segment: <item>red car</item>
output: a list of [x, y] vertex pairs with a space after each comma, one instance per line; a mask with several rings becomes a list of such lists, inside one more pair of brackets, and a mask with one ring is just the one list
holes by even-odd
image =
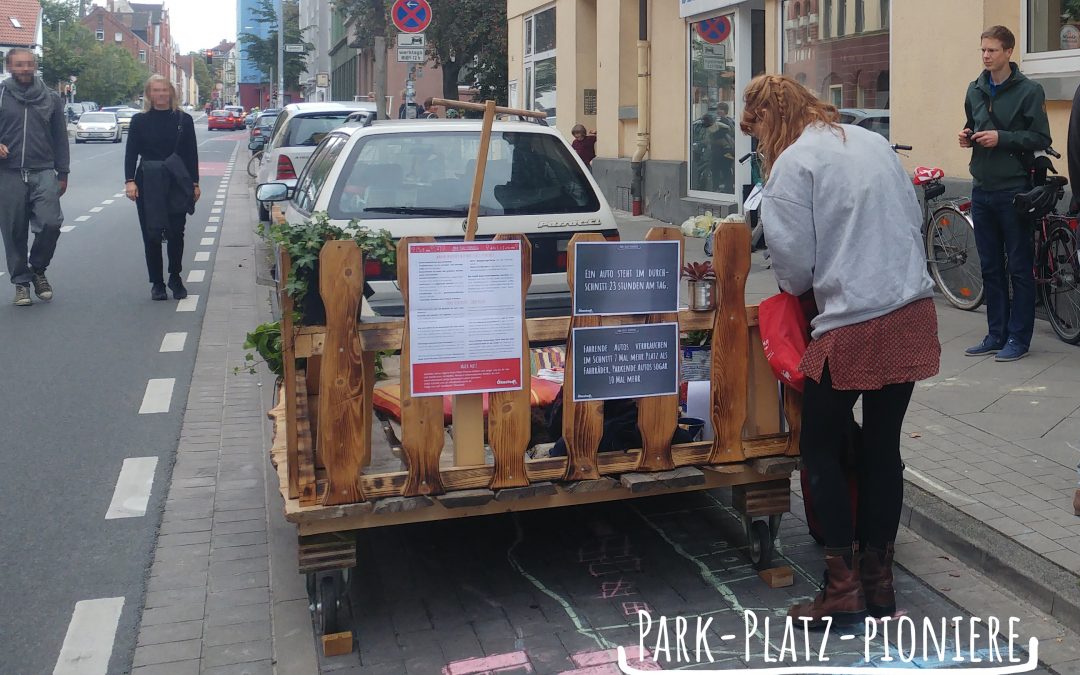
[[231, 131], [236, 129], [238, 125], [238, 121], [231, 111], [223, 110], [213, 110], [208, 117], [208, 130], [222, 129]]

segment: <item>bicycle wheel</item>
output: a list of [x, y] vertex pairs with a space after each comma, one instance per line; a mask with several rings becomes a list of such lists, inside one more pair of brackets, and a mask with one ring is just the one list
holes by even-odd
[[939, 290], [953, 306], [966, 311], [974, 310], [983, 303], [984, 291], [980, 263], [975, 241], [973, 223], [967, 215], [952, 206], [944, 206], [935, 210], [925, 235], [926, 254], [929, 270]]
[[247, 172], [249, 176], [253, 178], [257, 177], [259, 168], [263, 157], [263, 151], [260, 151], [253, 153], [247, 165]]
[[1059, 226], [1052, 230], [1042, 248], [1038, 269], [1040, 293], [1052, 328], [1061, 340], [1069, 344], [1080, 344], [1080, 271], [1075, 234], [1065, 226]]

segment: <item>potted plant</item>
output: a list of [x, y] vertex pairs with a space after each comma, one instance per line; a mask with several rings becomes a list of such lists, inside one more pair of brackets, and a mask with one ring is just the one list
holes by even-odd
[[689, 296], [688, 305], [692, 311], [711, 311], [715, 306], [715, 271], [710, 260], [703, 262], [691, 262], [684, 264], [681, 271], [683, 278], [687, 279]]

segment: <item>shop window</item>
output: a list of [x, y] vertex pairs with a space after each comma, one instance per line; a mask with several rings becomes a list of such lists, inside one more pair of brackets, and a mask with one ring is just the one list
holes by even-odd
[[547, 112], [549, 124], [554, 124], [556, 115], [556, 9], [552, 7], [526, 17], [524, 23], [525, 36], [524, 49], [525, 83], [525, 99], [527, 108]]
[[[782, 40], [782, 71], [808, 87], [820, 98], [841, 108], [867, 108], [887, 110], [889, 105], [890, 57], [890, 37], [888, 27], [889, 2], [884, 0], [880, 4], [867, 7], [865, 1], [855, 0], [853, 30], [849, 35], [843, 32], [843, 17], [848, 3], [844, 0], [822, 0], [820, 22], [817, 31], [812, 24], [807, 39], [800, 44], [794, 29], [785, 28]], [[829, 26], [834, 9], [837, 13], [835, 37], [828, 39], [831, 33]], [[878, 131], [888, 131], [888, 122], [878, 125]], [[786, 14], [790, 0], [785, 0], [782, 11]], [[810, 15], [811, 24], [818, 21], [818, 16]], [[879, 11], [881, 16], [872, 16]]]
[[689, 192], [705, 193], [709, 196], [735, 197], [735, 176], [737, 123], [735, 82], [736, 74], [736, 47], [733, 27], [735, 18], [734, 14], [706, 19], [699, 23], [689, 23], [690, 72], [689, 91]]
[[1024, 4], [1024, 20], [1026, 35], [1025, 53], [1023, 59], [1023, 67], [1026, 73], [1069, 72], [1080, 72], [1080, 3], [1075, 0], [1027, 0]]

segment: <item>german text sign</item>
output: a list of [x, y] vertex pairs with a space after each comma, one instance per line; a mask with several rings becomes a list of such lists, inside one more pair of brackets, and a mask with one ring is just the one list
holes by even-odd
[[427, 396], [517, 390], [522, 389], [522, 350], [521, 245], [519, 241], [410, 243], [408, 254], [409, 278], [409, 335], [411, 350], [411, 396]]
[[670, 313], [678, 312], [680, 241], [656, 241], [652, 242], [583, 242], [576, 244], [574, 274], [574, 315], [604, 315]]
[[678, 376], [679, 327], [677, 323], [661, 323], [611, 327], [573, 328], [573, 401], [582, 401], [659, 396], [678, 393]]

